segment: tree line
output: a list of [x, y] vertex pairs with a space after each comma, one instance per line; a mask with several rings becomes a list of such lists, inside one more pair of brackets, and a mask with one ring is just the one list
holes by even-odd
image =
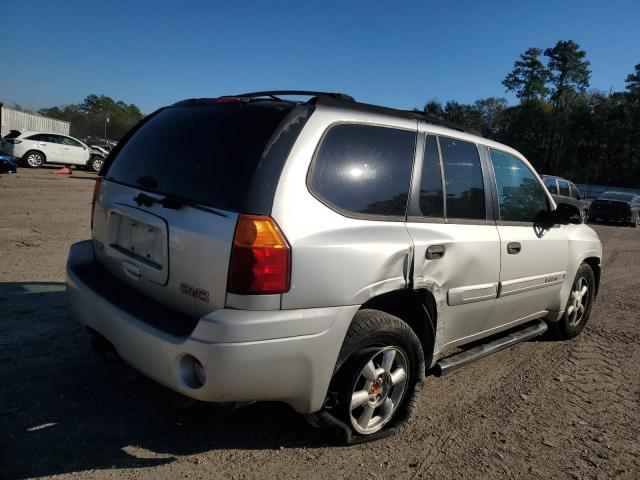
[[117, 101], [108, 96], [91, 94], [86, 97], [81, 103], [68, 105], [60, 107], [56, 106], [39, 110], [38, 114], [71, 122], [70, 135], [81, 139], [91, 136], [103, 138], [105, 134], [105, 125], [107, 139], [118, 140], [131, 128], [141, 120], [144, 116], [135, 104], [128, 104], [122, 101]]
[[576, 42], [570, 40], [557, 42], [555, 46], [544, 49], [532, 47], [523, 52], [515, 62], [513, 70], [506, 75], [502, 82], [507, 92], [514, 92], [520, 103], [511, 107], [505, 98], [489, 97], [470, 104], [462, 104], [452, 100], [443, 104], [434, 99], [426, 103], [422, 111], [436, 116], [442, 120], [468, 127], [484, 136], [506, 144], [522, 152], [539, 172], [567, 177], [575, 182], [638, 188], [640, 184], [640, 63], [626, 78], [626, 89], [620, 92], [603, 92], [589, 88], [590, 64], [585, 53]]

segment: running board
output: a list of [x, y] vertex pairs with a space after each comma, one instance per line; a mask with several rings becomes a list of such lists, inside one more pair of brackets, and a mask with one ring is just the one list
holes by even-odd
[[547, 323], [542, 320], [538, 320], [533, 324], [486, 343], [474, 347], [438, 361], [433, 368], [433, 374], [438, 377], [448, 374], [466, 364], [512, 346], [518, 343], [534, 338], [543, 334], [547, 331], [548, 327]]

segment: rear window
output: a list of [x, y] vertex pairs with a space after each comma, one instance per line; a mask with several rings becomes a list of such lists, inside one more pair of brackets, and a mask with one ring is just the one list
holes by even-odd
[[618, 192], [606, 192], [599, 197], [601, 199], [621, 201], [628, 202], [632, 202], [634, 198], [634, 194], [630, 193]]
[[168, 107], [149, 119], [126, 143], [108, 168], [105, 178], [120, 183], [222, 209], [242, 211], [245, 206], [245, 198], [257, 173], [264, 150], [275, 130], [294, 105], [268, 102], [255, 103], [207, 104]]

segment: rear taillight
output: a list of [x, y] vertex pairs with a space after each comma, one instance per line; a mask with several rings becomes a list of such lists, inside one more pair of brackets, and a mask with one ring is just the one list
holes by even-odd
[[274, 220], [268, 216], [240, 215], [235, 229], [227, 285], [228, 292], [239, 294], [277, 294], [287, 292], [290, 286], [291, 256], [288, 243]]
[[91, 208], [91, 230], [93, 227], [93, 223], [95, 206], [100, 190], [102, 181], [102, 177], [98, 177], [95, 182], [93, 192]]

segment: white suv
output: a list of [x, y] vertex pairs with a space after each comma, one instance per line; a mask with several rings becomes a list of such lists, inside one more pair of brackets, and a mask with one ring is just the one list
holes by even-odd
[[[556, 204], [525, 157], [509, 147], [437, 123], [422, 114], [362, 104], [344, 95], [307, 92], [261, 92], [230, 97], [186, 100], [158, 110], [135, 127], [114, 150], [95, 185], [91, 240], [72, 245], [66, 270], [73, 315], [90, 329], [95, 348], [112, 350], [142, 373], [191, 398], [215, 402], [282, 401], [308, 416], [311, 423], [338, 427], [350, 442], [378, 438], [404, 425], [415, 407], [424, 374], [442, 375], [469, 361], [551, 330], [557, 338], [569, 339], [585, 327], [598, 288], [602, 250], [597, 234], [581, 221], [576, 207]], [[313, 96], [309, 101], [289, 101], [282, 98], [289, 94]]]
[[88, 146], [73, 137], [51, 133], [28, 131], [22, 132], [13, 130], [9, 135], [4, 137], [0, 143], [0, 150], [19, 159], [31, 168], [37, 168], [46, 163], [73, 165], [84, 167], [89, 166], [90, 150]]

